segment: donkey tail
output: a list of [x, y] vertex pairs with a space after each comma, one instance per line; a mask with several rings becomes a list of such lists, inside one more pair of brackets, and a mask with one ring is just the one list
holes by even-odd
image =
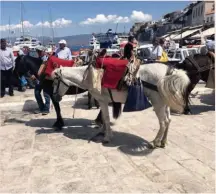
[[181, 70], [175, 69], [171, 75], [166, 76], [158, 82], [157, 86], [159, 93], [163, 99], [166, 104], [172, 109], [181, 113], [183, 112], [186, 104], [187, 99], [185, 98], [189, 97], [185, 94], [187, 94], [187, 90], [190, 83], [190, 80], [185, 71]]
[[113, 117], [114, 119], [118, 119], [120, 117], [122, 110], [122, 104], [118, 102], [113, 102]]

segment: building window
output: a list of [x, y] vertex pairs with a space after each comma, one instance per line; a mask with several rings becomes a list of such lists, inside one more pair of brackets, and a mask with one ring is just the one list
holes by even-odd
[[198, 16], [200, 16], [200, 6], [198, 9]]
[[213, 17], [211, 17], [211, 23], [213, 21]]
[[207, 24], [209, 21], [209, 17], [207, 17]]
[[201, 7], [201, 16], [203, 13], [203, 4]]
[[195, 9], [193, 13], [193, 18], [195, 18]]

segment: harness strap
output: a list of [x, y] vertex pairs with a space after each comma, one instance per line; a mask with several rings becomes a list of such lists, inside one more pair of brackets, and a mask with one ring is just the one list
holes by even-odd
[[111, 90], [111, 89], [108, 88], [108, 90], [112, 103], [115, 103], [113, 97]]
[[188, 60], [191, 64], [195, 66], [198, 72], [200, 72], [201, 69], [200, 68], [198, 64], [194, 59], [193, 57], [186, 57], [185, 61], [186, 60]]
[[154, 91], [158, 92], [157, 86], [153, 84], [149, 83], [145, 81], [142, 81], [143, 86]]

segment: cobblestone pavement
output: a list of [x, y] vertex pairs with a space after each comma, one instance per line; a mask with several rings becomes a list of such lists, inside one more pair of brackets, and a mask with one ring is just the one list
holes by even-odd
[[27, 112], [12, 111], [2, 110], [2, 125], [0, 131], [0, 192], [42, 192], [46, 193], [61, 192], [101, 192], [124, 193], [140, 192], [145, 193], [161, 192], [162, 193], [172, 192], [177, 193], [193, 192], [205, 193], [209, 192], [214, 193], [215, 189], [215, 126], [214, 119], [215, 115], [214, 100], [214, 94], [211, 89], [206, 89], [201, 86], [197, 87], [192, 98], [192, 106], [193, 115], [172, 115], [172, 120], [168, 137], [168, 146], [164, 149], [157, 149], [153, 150], [147, 149], [147, 142], [153, 140], [158, 130], [158, 121], [154, 113], [151, 108], [141, 112], [131, 113], [123, 113], [120, 119], [117, 121], [112, 120], [113, 124], [114, 136], [112, 142], [104, 146], [99, 142], [88, 142], [89, 138], [99, 130], [90, 124], [99, 112], [95, 109], [89, 110], [84, 109], [86, 102], [78, 103], [75, 113], [75, 119], [72, 119], [73, 112], [72, 105], [62, 108], [62, 113], [65, 119], [66, 126], [62, 133], [56, 133], [50, 128], [55, 120], [55, 114], [54, 109], [48, 116], [34, 115]]

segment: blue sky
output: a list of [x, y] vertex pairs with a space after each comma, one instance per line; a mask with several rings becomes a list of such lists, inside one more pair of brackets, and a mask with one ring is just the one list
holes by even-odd
[[[123, 31], [125, 26], [126, 31], [129, 31], [134, 22], [139, 21], [156, 20], [161, 18], [161, 16], [169, 12], [177, 10], [182, 10], [185, 6], [189, 4], [189, 1], [152, 1], [110, 2], [104, 2], [106, 1], [96, 2], [48, 2], [32, 2], [23, 2], [24, 9], [23, 14], [27, 31], [29, 30], [33, 36], [42, 34], [42, 24], [44, 30], [44, 35], [51, 35], [51, 30], [48, 28], [50, 19], [49, 16], [49, 7], [51, 7], [52, 13], [52, 19], [54, 27], [55, 36], [63, 36], [79, 34], [85, 34], [95, 32], [106, 32], [108, 28], [115, 29], [117, 21], [119, 21], [118, 28], [118, 32]], [[15, 2], [1, 2], [1, 25], [0, 30], [2, 36], [7, 36], [8, 32], [7, 24], [9, 23], [9, 16], [13, 28], [17, 36], [20, 35], [19, 25], [20, 23], [20, 2]], [[47, 23], [38, 23], [42, 21]]]

